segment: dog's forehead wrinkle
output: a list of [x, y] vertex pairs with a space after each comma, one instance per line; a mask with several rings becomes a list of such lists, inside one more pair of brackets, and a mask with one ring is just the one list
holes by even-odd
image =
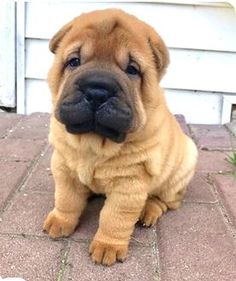
[[[132, 57], [140, 57], [140, 55], [135, 55], [142, 52], [137, 50], [144, 50], [143, 41], [143, 36], [140, 34], [138, 35], [134, 33], [133, 27], [131, 28], [120, 21], [116, 19], [112, 21], [109, 19], [97, 22], [95, 18], [96, 23], [89, 23], [83, 27], [83, 31], [79, 30], [80, 24], [76, 24], [78, 31], [73, 36], [70, 40], [70, 44], [76, 44], [76, 41], [80, 40], [84, 46], [81, 50], [85, 53], [87, 57], [90, 56], [97, 57], [95, 58], [101, 57], [112, 60], [114, 63], [114, 58], [118, 64], [124, 66], [127, 62], [127, 52], [132, 52]], [[88, 48], [89, 44], [93, 47]], [[126, 50], [125, 56], [123, 50]], [[77, 29], [75, 26], [73, 30]], [[132, 51], [136, 49], [137, 51]], [[118, 55], [121, 53], [123, 55]]]
[[120, 25], [119, 21], [117, 19], [109, 18], [103, 18], [101, 21], [93, 23], [93, 24], [87, 26], [87, 28], [92, 29], [90, 30], [95, 30], [96, 32], [97, 33], [105, 35], [108, 35], [114, 32]]

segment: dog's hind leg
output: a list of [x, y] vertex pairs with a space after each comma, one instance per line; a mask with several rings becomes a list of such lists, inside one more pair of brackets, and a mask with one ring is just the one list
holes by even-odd
[[162, 215], [164, 213], [169, 209], [172, 210], [178, 209], [181, 205], [181, 203], [183, 195], [181, 196], [180, 193], [178, 197], [182, 197], [172, 201], [166, 202], [162, 199], [156, 196], [149, 196], [147, 200], [145, 206], [142, 211], [140, 217], [140, 221], [143, 225], [148, 227], [154, 225], [157, 221]]
[[175, 210], [181, 206], [181, 202], [185, 192], [185, 188], [176, 194], [174, 200], [165, 200], [164, 199], [154, 195], [150, 195], [147, 200], [145, 206], [142, 211], [140, 217], [140, 221], [143, 225], [148, 227], [154, 225], [157, 221], [162, 215], [164, 213], [169, 209]]
[[177, 173], [165, 182], [150, 194], [142, 211], [140, 218], [141, 223], [146, 226], [150, 226], [155, 224], [158, 218], [169, 209], [175, 210], [181, 206], [181, 203], [186, 191], [188, 185], [192, 178], [194, 173], [194, 169], [197, 157], [196, 156], [186, 160], [179, 169]]
[[143, 226], [147, 226], [148, 227], [154, 225], [159, 217], [161, 217], [162, 214], [167, 211], [167, 207], [165, 203], [161, 201], [158, 197], [154, 196], [150, 196], [147, 200], [145, 206], [142, 211], [139, 219]]

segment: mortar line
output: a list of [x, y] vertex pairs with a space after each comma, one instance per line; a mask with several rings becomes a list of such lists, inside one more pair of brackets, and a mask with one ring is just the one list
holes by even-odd
[[194, 131], [191, 126], [193, 124], [189, 124], [187, 122], [186, 124], [189, 130], [190, 136], [191, 140], [192, 139], [196, 146], [198, 151], [198, 153], [201, 149], [200, 145], [199, 140], [196, 133]]
[[156, 227], [155, 225], [154, 232], [154, 237], [155, 241], [152, 246], [152, 250], [154, 254], [155, 260], [155, 270], [154, 272], [155, 276], [154, 274], [155, 281], [161, 281], [161, 273], [160, 258], [158, 244], [158, 240]]
[[196, 145], [198, 145], [196, 137], [191, 127], [191, 124], [186, 123], [186, 125], [188, 129], [189, 133], [189, 137], [192, 138], [192, 139]]
[[67, 263], [69, 255], [71, 248], [71, 242], [72, 241], [68, 240], [63, 250], [62, 258], [61, 259], [60, 264], [60, 268], [57, 274], [56, 281], [63, 281], [66, 268], [67, 268]]
[[19, 186], [18, 191], [22, 191], [26, 184], [27, 184], [30, 177], [34, 172], [37, 168], [42, 157], [48, 152], [50, 145], [51, 144], [47, 143], [46, 144], [42, 149], [39, 154], [34, 158], [36, 159], [34, 159], [32, 164], [28, 170], [28, 175], [22, 182]]
[[31, 239], [38, 239], [43, 241], [60, 242], [66, 242], [68, 241], [76, 243], [88, 244], [91, 240], [92, 239], [87, 238], [75, 239], [71, 237], [67, 237], [55, 239], [50, 238], [48, 235], [43, 236], [41, 235], [33, 234], [15, 233], [8, 233], [0, 232], [0, 238], [3, 237], [11, 237]]
[[0, 162], [5, 163], [13, 163], [11, 162], [20, 163], [25, 163], [29, 162], [28, 160], [24, 159], [20, 159], [9, 156], [6, 157], [8, 158], [2, 157], [0, 157]]
[[16, 196], [19, 191], [21, 191], [24, 186], [28, 181], [30, 177], [37, 167], [40, 160], [42, 156], [46, 153], [49, 148], [50, 144], [46, 143], [43, 147], [39, 153], [31, 162], [29, 167], [26, 172], [25, 176], [23, 178], [16, 186], [15, 190], [12, 192], [10, 194], [6, 200], [4, 204], [2, 209], [0, 211], [0, 216], [9, 208], [13, 200]]
[[235, 150], [234, 148], [232, 151], [232, 148], [226, 147], [222, 147], [210, 148], [202, 146], [199, 144], [198, 149], [200, 151], [215, 152], [223, 152], [221, 153], [226, 152], [231, 152]]
[[20, 123], [24, 121], [25, 117], [23, 114], [19, 120], [18, 120], [16, 124], [13, 125], [7, 129], [6, 130], [5, 135], [4, 133], [1, 137], [1, 139], [7, 139], [10, 135], [11, 133], [15, 131], [18, 127]]
[[232, 236], [232, 239], [235, 245], [236, 245], [236, 228], [231, 218], [231, 216], [228, 212], [224, 204], [218, 191], [215, 183], [213, 182], [212, 181], [213, 190], [215, 194], [215, 195], [218, 199], [218, 204], [215, 205], [219, 208], [217, 208], [219, 211], [223, 219], [223, 221], [226, 227]]
[[218, 203], [218, 199], [214, 200], [216, 201], [208, 201], [210, 202], [202, 201], [198, 200], [200, 201], [183, 200], [182, 202], [185, 204], [192, 204], [207, 205], [217, 205]]

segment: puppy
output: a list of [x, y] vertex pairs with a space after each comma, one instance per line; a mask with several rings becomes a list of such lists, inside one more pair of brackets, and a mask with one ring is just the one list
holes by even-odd
[[136, 222], [140, 220], [145, 226], [152, 226], [167, 209], [175, 209], [179, 207], [187, 186], [193, 175], [197, 159], [197, 149], [191, 139], [183, 133], [175, 118], [168, 110], [163, 92], [158, 84], [165, 73], [169, 60], [168, 51], [162, 39], [151, 27], [134, 17], [120, 10], [110, 9], [82, 14], [61, 28], [50, 41], [50, 49], [56, 56], [48, 76], [48, 80], [52, 95], [53, 111], [51, 119], [50, 140], [54, 148], [51, 164], [55, 185], [55, 207], [47, 216], [43, 228], [53, 238], [64, 237], [72, 234], [91, 194], [105, 194], [106, 200], [100, 214], [99, 227], [89, 249], [92, 260], [97, 264], [111, 265], [118, 261], [124, 261], [127, 255], [129, 241]]

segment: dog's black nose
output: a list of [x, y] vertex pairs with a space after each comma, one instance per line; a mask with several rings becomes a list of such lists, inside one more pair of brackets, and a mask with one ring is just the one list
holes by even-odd
[[77, 80], [76, 83], [79, 89], [84, 95], [85, 99], [89, 102], [94, 109], [96, 109], [110, 98], [116, 96], [117, 93], [120, 88], [118, 83], [115, 79], [109, 72], [101, 71], [91, 71]]
[[100, 88], [90, 88], [88, 87], [84, 92], [86, 98], [88, 102], [94, 106], [92, 107], [98, 108], [99, 106], [107, 101], [109, 97], [110, 96], [108, 91], [106, 89]]

